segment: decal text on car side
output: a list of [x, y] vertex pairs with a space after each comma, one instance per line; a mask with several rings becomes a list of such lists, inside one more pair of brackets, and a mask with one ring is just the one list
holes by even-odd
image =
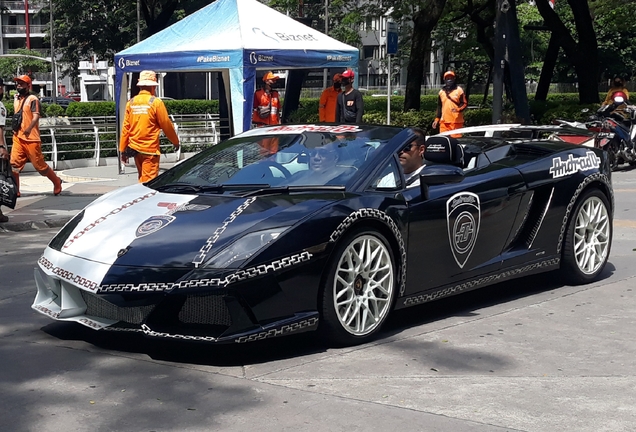
[[579, 171], [586, 171], [600, 168], [601, 160], [593, 151], [588, 151], [585, 156], [575, 158], [572, 154], [569, 155], [567, 160], [563, 160], [559, 157], [552, 159], [553, 164], [549, 171], [553, 178], [559, 178], [574, 174]]

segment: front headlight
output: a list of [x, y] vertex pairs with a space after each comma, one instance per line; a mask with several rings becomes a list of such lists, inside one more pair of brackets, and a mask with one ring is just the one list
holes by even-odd
[[225, 248], [217, 254], [205, 264], [205, 268], [227, 268], [233, 266], [235, 267], [244, 261], [248, 259], [266, 245], [276, 239], [285, 231], [290, 227], [279, 227], [272, 229], [264, 230], [251, 233], [237, 240]]

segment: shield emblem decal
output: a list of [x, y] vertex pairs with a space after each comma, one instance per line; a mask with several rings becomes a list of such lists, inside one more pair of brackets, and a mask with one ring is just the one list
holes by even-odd
[[470, 256], [474, 248], [479, 233], [480, 223], [480, 203], [479, 196], [470, 192], [460, 192], [448, 199], [446, 204], [447, 210], [447, 222], [450, 247], [454, 258], [460, 268], [463, 268]]
[[176, 219], [176, 217], [171, 215], [157, 215], [151, 217], [147, 219], [140, 225], [138, 227], [136, 231], [136, 237], [138, 238], [143, 237], [158, 231], [168, 225]]

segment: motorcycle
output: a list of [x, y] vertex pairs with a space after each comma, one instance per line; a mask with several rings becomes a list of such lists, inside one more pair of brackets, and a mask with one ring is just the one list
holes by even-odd
[[633, 166], [636, 165], [636, 106], [629, 104], [622, 92], [618, 92], [614, 96], [612, 104], [602, 106], [590, 120], [586, 125], [587, 129], [596, 133], [594, 140], [594, 146], [607, 151], [609, 158], [612, 171], [616, 169], [623, 163], [627, 163]]

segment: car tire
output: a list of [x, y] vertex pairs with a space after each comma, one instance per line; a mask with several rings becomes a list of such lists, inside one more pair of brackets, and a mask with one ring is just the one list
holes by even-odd
[[570, 284], [581, 284], [590, 282], [596, 279], [604, 268], [609, 256], [613, 232], [610, 204], [604, 193], [597, 189], [588, 189], [577, 201], [573, 212], [570, 218], [563, 246], [562, 265], [561, 269], [564, 279]]
[[321, 317], [320, 331], [327, 341], [336, 345], [345, 346], [367, 342], [375, 336], [387, 318], [394, 304], [397, 288], [397, 268], [393, 252], [387, 239], [377, 231], [361, 229], [353, 232], [345, 237], [334, 250], [322, 288]]

